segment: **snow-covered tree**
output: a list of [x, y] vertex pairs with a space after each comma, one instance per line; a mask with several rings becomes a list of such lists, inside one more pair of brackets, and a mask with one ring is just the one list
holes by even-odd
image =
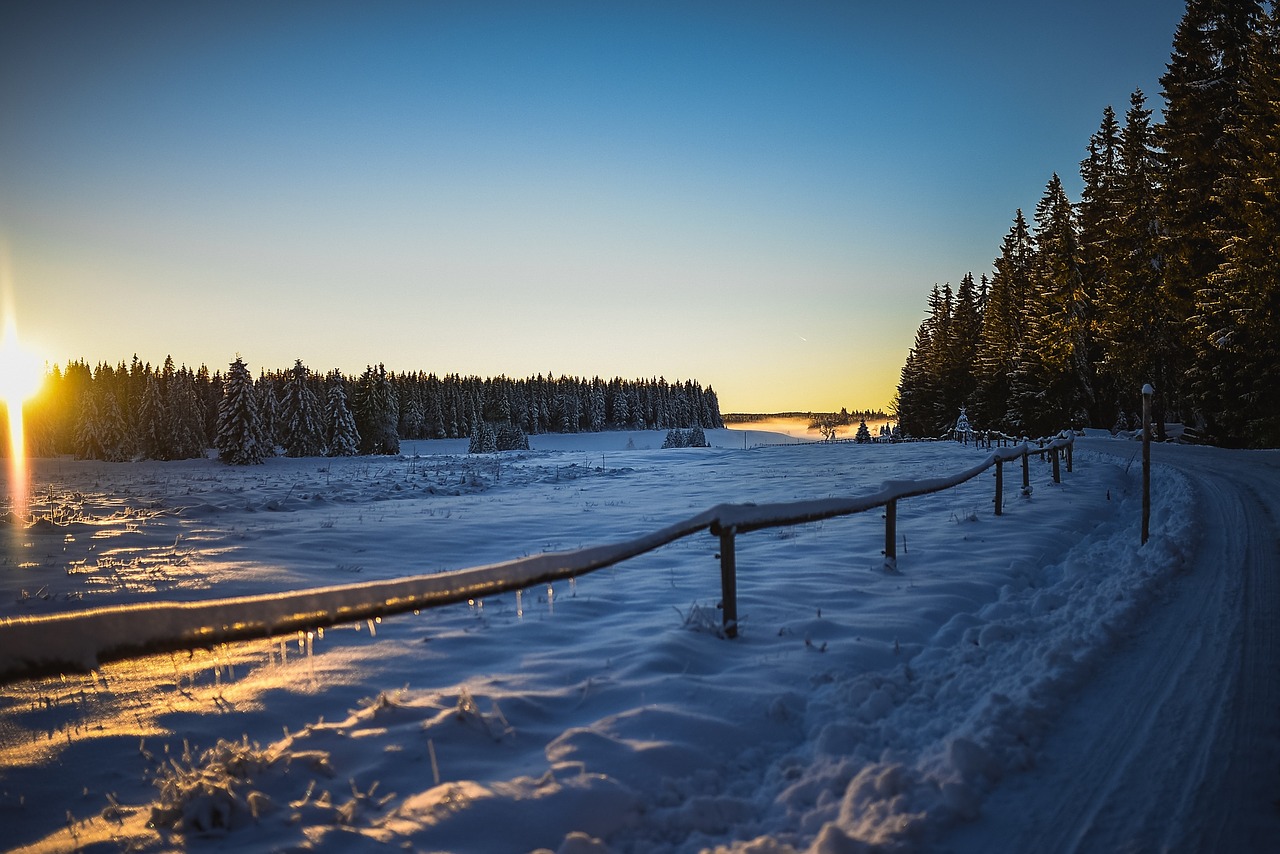
[[110, 388], [103, 385], [93, 387], [82, 395], [78, 409], [79, 415], [75, 432], [75, 454], [82, 459], [93, 459], [109, 461], [124, 461], [131, 458], [125, 425], [118, 403]]
[[153, 374], [147, 374], [145, 381], [145, 386], [139, 406], [135, 438], [140, 455], [145, 459], [170, 460], [169, 445], [168, 415], [158, 378]]
[[384, 365], [379, 364], [376, 369], [368, 366], [357, 383], [352, 409], [360, 439], [360, 454], [399, 454], [399, 436], [398, 432], [399, 406], [395, 392], [388, 379]]
[[199, 392], [195, 375], [185, 369], [176, 373], [168, 382], [165, 390], [167, 435], [167, 450], [170, 459], [187, 459], [204, 457], [208, 444], [204, 426], [205, 422], [204, 404]]
[[265, 374], [256, 382], [256, 389], [259, 399], [259, 410], [265, 457], [275, 455], [277, 446], [280, 442], [282, 435], [279, 401], [274, 384]]
[[340, 374], [331, 378], [327, 399], [325, 416], [325, 435], [326, 455], [331, 456], [352, 456], [359, 452], [360, 437], [353, 414], [348, 404], [344, 382]]
[[258, 396], [253, 379], [241, 357], [237, 355], [236, 359], [230, 364], [228, 373], [224, 381], [223, 394], [218, 409], [218, 427], [215, 444], [222, 462], [236, 465], [259, 464], [272, 453], [268, 438], [264, 435]]
[[481, 420], [471, 434], [468, 450], [468, 454], [483, 454], [494, 453], [498, 451], [496, 435], [491, 423], [485, 420]]
[[323, 455], [325, 446], [323, 416], [319, 403], [310, 386], [310, 371], [298, 358], [287, 377], [281, 409], [281, 430], [285, 455], [291, 457], [306, 457]]

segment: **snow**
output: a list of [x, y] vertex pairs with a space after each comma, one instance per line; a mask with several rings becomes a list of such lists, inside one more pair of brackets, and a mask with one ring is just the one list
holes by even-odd
[[[1205, 487], [1174, 453], [1212, 450], [1161, 447], [1153, 473], [1151, 542], [1140, 547], [1141, 475], [1136, 443], [1097, 436], [1076, 442], [1073, 471], [1054, 484], [1049, 464], [1033, 458], [1030, 495], [1006, 471], [1004, 516], [993, 516], [993, 472], [974, 475], [945, 492], [897, 501], [897, 571], [885, 572], [883, 509], [737, 536], [739, 638], [720, 637], [718, 538], [698, 532], [575, 580], [558, 580], [431, 610], [144, 658], [0, 687], [0, 816], [9, 845], [55, 851], [105, 841], [152, 851], [188, 847], [359, 849], [392, 845], [432, 851], [848, 851], [869, 847], [989, 850], [998, 816], [1017, 815], [1016, 781], [1034, 779], [1046, 757], [1088, 752], [1087, 741], [1062, 746], [1059, 725], [1197, 569], [1206, 534], [1194, 499]], [[744, 525], [799, 500], [825, 511], [970, 472], [991, 453], [953, 443], [761, 445], [763, 431], [707, 431], [713, 448], [660, 450], [664, 432], [531, 436], [532, 451], [468, 458], [464, 441], [403, 442], [399, 458], [271, 459], [264, 466], [228, 467], [214, 460], [113, 464], [63, 459], [31, 461], [31, 509], [45, 521], [26, 529], [8, 526], [0, 609], [0, 661], [49, 656], [88, 663], [96, 647], [65, 614], [84, 611], [133, 622], [137, 639], [240, 597], [283, 615], [318, 613], [352, 583], [386, 585], [389, 598], [445, 572], [472, 568], [508, 580], [517, 572], [651, 543], [732, 504]], [[1238, 469], [1275, 472], [1276, 456], [1251, 456]]]

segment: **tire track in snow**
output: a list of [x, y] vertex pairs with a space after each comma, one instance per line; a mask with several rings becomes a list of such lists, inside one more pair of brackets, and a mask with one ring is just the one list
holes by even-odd
[[1182, 470], [1195, 485], [1201, 537], [1190, 571], [1176, 578], [1153, 605], [1147, 621], [1117, 648], [1047, 739], [1038, 770], [1009, 779], [987, 797], [983, 819], [952, 834], [945, 845], [951, 851], [1014, 850], [1049, 852], [1116, 851], [1269, 851], [1280, 836], [1280, 740], [1276, 734], [1280, 716], [1280, 652], [1277, 506], [1276, 487], [1280, 482], [1280, 454], [1218, 451], [1206, 448], [1158, 447], [1155, 461]]

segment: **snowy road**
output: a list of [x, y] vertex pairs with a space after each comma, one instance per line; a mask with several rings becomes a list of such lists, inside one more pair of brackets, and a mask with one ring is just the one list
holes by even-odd
[[1007, 779], [989, 794], [978, 822], [958, 828], [944, 844], [950, 851], [1007, 850], [1050, 852], [1109, 851], [1275, 851], [1280, 843], [1280, 514], [1280, 454], [1236, 452], [1181, 446], [1155, 446], [1152, 463], [1178, 468], [1194, 485], [1203, 534], [1187, 567], [1152, 605], [1150, 615], [1132, 635], [1118, 640], [1116, 649], [1045, 740], [1037, 770]]

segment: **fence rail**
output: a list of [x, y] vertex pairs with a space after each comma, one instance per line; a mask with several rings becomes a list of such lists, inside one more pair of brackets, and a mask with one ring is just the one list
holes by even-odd
[[542, 554], [491, 565], [443, 573], [290, 592], [187, 603], [166, 602], [108, 607], [41, 617], [17, 617], [0, 620], [0, 684], [59, 673], [90, 672], [103, 663], [242, 640], [257, 639], [446, 605], [575, 577], [606, 568], [707, 529], [720, 540], [722, 627], [725, 637], [737, 637], [736, 535], [762, 529], [803, 524], [885, 507], [885, 566], [896, 569], [896, 502], [956, 487], [995, 466], [994, 513], [1001, 516], [1003, 505], [1003, 464], [1021, 458], [1024, 490], [1029, 488], [1029, 456], [1051, 456], [1055, 483], [1060, 481], [1059, 455], [1064, 452], [1070, 472], [1074, 439], [1069, 434], [1055, 439], [994, 450], [983, 462], [953, 475], [917, 481], [886, 481], [879, 491], [861, 496], [768, 504], [719, 504], [690, 518], [627, 541], [569, 551]]

